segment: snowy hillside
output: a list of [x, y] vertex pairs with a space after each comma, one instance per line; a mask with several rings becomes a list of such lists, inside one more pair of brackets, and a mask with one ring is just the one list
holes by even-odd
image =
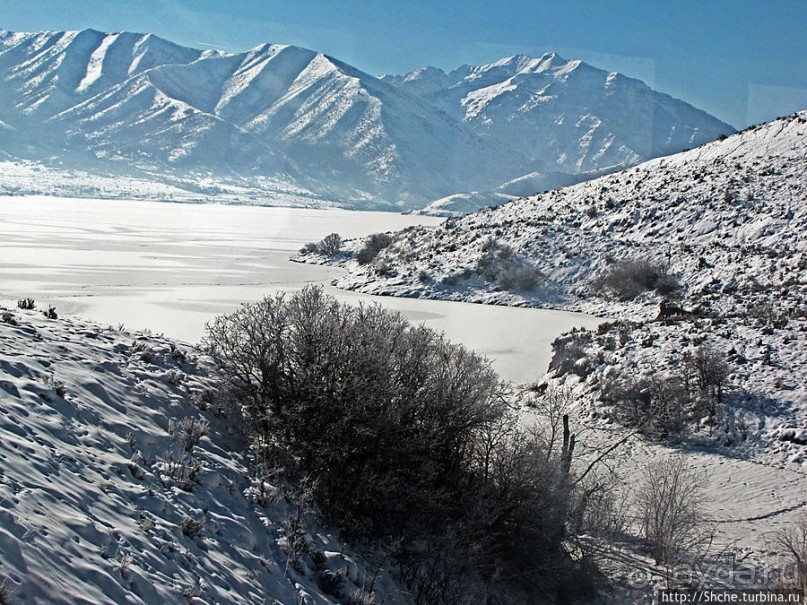
[[251, 474], [245, 437], [238, 429], [238, 413], [214, 394], [215, 381], [208, 364], [189, 346], [149, 334], [131, 333], [67, 318], [47, 319], [39, 311], [3, 310], [0, 333], [0, 594], [4, 603], [92, 604], [101, 603], [303, 603], [372, 602], [371, 590], [380, 603], [412, 602], [383, 570], [355, 555], [324, 528], [317, 526], [270, 485], [259, 486]]
[[560, 172], [534, 172], [500, 184], [494, 191], [457, 193], [434, 201], [416, 212], [419, 214], [442, 217], [457, 217], [486, 208], [498, 206], [514, 199], [548, 191], [593, 179], [619, 169], [613, 167], [597, 171], [572, 174]]
[[[580, 361], [599, 369], [591, 375], [592, 386], [609, 369], [599, 361], [614, 357], [608, 346], [621, 341], [647, 344], [618, 350], [616, 365], [632, 364], [647, 371], [677, 365], [679, 352], [707, 341], [737, 362], [732, 379], [736, 388], [782, 407], [749, 411], [763, 436], [760, 455], [807, 465], [807, 449], [799, 431], [807, 430], [807, 358], [803, 343], [807, 322], [807, 214], [803, 205], [807, 191], [807, 112], [801, 112], [698, 148], [591, 181], [517, 201], [446, 222], [438, 228], [414, 228], [397, 233], [372, 261], [361, 265], [349, 253], [338, 260], [351, 271], [336, 285], [366, 293], [578, 310], [614, 319], [638, 322], [631, 337], [608, 332], [579, 339]], [[690, 314], [671, 326], [655, 320], [664, 298]], [[353, 242], [348, 248], [358, 252], [365, 242]], [[650, 285], [633, 284], [644, 279], [654, 278]]]
[[173, 182], [213, 177], [227, 186], [251, 191], [249, 197], [272, 196], [290, 188], [306, 192], [313, 204], [324, 198], [348, 206], [368, 205], [413, 208], [461, 190], [491, 191], [502, 183], [533, 173], [572, 175], [614, 165], [624, 165], [701, 143], [732, 131], [730, 127], [680, 101], [651, 91], [643, 83], [550, 55], [539, 59], [516, 57], [481, 67], [464, 67], [447, 74], [426, 69], [402, 79], [377, 78], [322, 53], [291, 46], [265, 44], [238, 54], [184, 48], [152, 35], [93, 31], [16, 33], [0, 30], [0, 129], [14, 134], [0, 140], [0, 151], [10, 159], [44, 163], [47, 169], [83, 170], [107, 176]]

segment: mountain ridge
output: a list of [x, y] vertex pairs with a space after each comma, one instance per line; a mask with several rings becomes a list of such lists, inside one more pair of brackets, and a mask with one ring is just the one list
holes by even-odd
[[[345, 205], [417, 208], [436, 198], [469, 189], [486, 191], [533, 172], [577, 174], [610, 165], [628, 165], [682, 145], [706, 140], [731, 131], [730, 127], [684, 103], [650, 90], [644, 84], [611, 84], [613, 102], [599, 101], [608, 111], [581, 105], [580, 96], [606, 97], [603, 72], [578, 61], [567, 61], [553, 54], [534, 59], [521, 54], [486, 66], [463, 66], [449, 73], [424, 70], [420, 76], [439, 77], [443, 88], [425, 95], [411, 83], [376, 77], [326, 54], [292, 45], [263, 44], [239, 53], [186, 48], [151, 34], [86, 30], [69, 32], [0, 33], [0, 121], [21, 134], [0, 143], [0, 151], [19, 160], [51, 162], [60, 167], [116, 173], [124, 166], [133, 177], [154, 178], [161, 173], [170, 181], [213, 175], [223, 181], [238, 181], [271, 198], [272, 191], [264, 191], [260, 176], [309, 192], [313, 199], [328, 198]], [[630, 135], [638, 116], [643, 116], [639, 136]], [[589, 69], [597, 83], [577, 81]], [[448, 106], [462, 92], [461, 108]]]

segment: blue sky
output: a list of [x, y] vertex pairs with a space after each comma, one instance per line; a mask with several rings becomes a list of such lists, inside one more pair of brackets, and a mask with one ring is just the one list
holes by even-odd
[[238, 52], [265, 42], [296, 44], [331, 54], [369, 73], [402, 73], [426, 64], [449, 69], [464, 63], [477, 64], [520, 53], [536, 55], [551, 51], [642, 79], [656, 89], [685, 100], [740, 128], [807, 107], [807, 2], [803, 0], [559, 0], [480, 0], [473, 2], [441, 2], [437, 0], [233, 0], [224, 3], [219, 0], [0, 0], [0, 28], [18, 31], [81, 29], [91, 27], [104, 31], [152, 32], [181, 44], [202, 47], [206, 45]]

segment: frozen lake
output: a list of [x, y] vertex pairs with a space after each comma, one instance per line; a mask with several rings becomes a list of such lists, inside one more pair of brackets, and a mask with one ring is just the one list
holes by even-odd
[[[304, 245], [335, 231], [347, 238], [419, 224], [438, 224], [438, 219], [413, 215], [350, 211], [37, 197], [0, 197], [0, 302], [10, 307], [23, 297], [35, 298], [40, 308], [53, 304], [59, 313], [77, 315], [110, 325], [150, 330], [190, 342], [198, 342], [206, 324], [214, 315], [231, 311], [243, 302], [257, 300], [273, 292], [294, 290], [313, 283], [329, 284], [339, 269], [288, 262], [288, 257]], [[426, 300], [375, 297], [340, 291], [328, 286], [328, 291], [347, 301], [373, 300], [440, 331], [490, 358], [502, 377], [518, 382], [534, 380], [545, 372], [550, 356], [550, 342], [559, 334], [575, 326], [596, 326], [602, 319], [571, 313]]]

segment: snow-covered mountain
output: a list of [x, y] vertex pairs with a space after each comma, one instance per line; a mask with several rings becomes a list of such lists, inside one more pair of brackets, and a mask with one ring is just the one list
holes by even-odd
[[415, 207], [458, 191], [495, 189], [502, 183], [534, 172], [574, 174], [615, 164], [623, 165], [704, 142], [733, 129], [686, 104], [650, 90], [643, 83], [552, 56], [535, 59], [516, 57], [481, 67], [463, 67], [448, 74], [429, 68], [403, 78], [377, 78], [322, 53], [291, 46], [264, 44], [241, 54], [185, 48], [151, 35], [93, 31], [16, 33], [0, 31], [0, 152], [13, 159], [41, 162], [44, 168], [83, 169], [104, 175], [173, 182], [210, 178], [251, 191], [249, 199], [292, 189], [314, 200], [331, 200], [346, 205]]
[[538, 169], [576, 173], [633, 164], [643, 160], [701, 145], [733, 130], [730, 126], [683, 102], [651, 89], [641, 81], [596, 68], [578, 60], [567, 61], [553, 52], [537, 58], [519, 55], [481, 66], [462, 66], [448, 73], [435, 68], [424, 68], [403, 76], [387, 76], [382, 79], [398, 87], [423, 96], [451, 115], [470, 125], [476, 132], [505, 140], [512, 147], [528, 157]]

